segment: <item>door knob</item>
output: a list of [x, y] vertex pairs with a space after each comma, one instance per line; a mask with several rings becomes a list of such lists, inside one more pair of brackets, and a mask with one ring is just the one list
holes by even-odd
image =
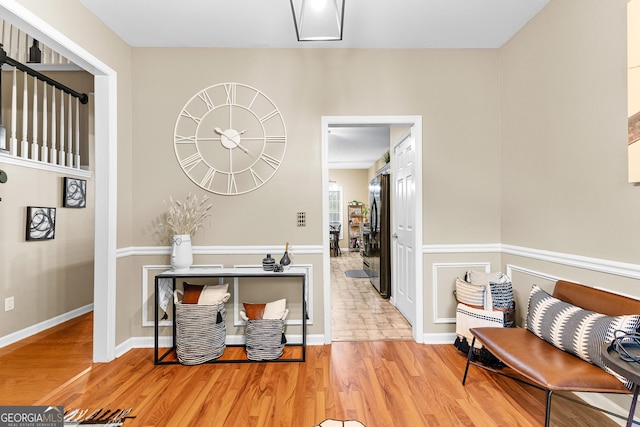
[[392, 236], [393, 239], [398, 239], [398, 237], [397, 233], [393, 233]]

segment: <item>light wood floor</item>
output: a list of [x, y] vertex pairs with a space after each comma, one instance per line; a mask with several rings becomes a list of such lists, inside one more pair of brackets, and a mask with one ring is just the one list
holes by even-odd
[[389, 299], [383, 299], [371, 284], [369, 278], [350, 278], [345, 275], [346, 270], [362, 270], [362, 257], [360, 253], [343, 251], [341, 256], [331, 257], [331, 305], [332, 341], [346, 341], [400, 339], [412, 339], [412, 327], [395, 307], [390, 303]]
[[[540, 391], [472, 367], [465, 387], [460, 385], [466, 358], [451, 345], [421, 345], [409, 340], [385, 341], [336, 342], [328, 346], [309, 347], [306, 363], [263, 363], [186, 366], [153, 366], [151, 349], [134, 349], [109, 364], [91, 364], [91, 315], [85, 315], [22, 342], [0, 349], [0, 405], [63, 405], [66, 409], [131, 408], [136, 418], [125, 421], [125, 427], [242, 426], [275, 426], [310, 427], [328, 418], [359, 420], [368, 427], [459, 426], [541, 426], [543, 421], [544, 395]], [[552, 426], [593, 426], [606, 427], [616, 425], [597, 412], [558, 398], [553, 399]]]

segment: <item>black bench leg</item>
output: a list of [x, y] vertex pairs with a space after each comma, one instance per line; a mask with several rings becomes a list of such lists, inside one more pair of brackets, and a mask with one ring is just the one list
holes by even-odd
[[552, 395], [553, 391], [552, 390], [548, 390], [547, 392], [546, 390], [546, 406], [545, 423], [545, 427], [550, 427], [551, 404]]
[[473, 350], [476, 338], [475, 335], [474, 337], [468, 351], [468, 357], [464, 374], [462, 382], [463, 387], [465, 384], [469, 368], [470, 363], [473, 357]]

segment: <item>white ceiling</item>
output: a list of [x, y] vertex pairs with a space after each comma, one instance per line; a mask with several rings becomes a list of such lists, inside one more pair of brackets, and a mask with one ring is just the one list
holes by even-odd
[[359, 127], [332, 127], [329, 129], [328, 148], [328, 163], [330, 169], [367, 169], [381, 157], [390, 147], [390, 130], [389, 126], [361, 126]]
[[[134, 47], [208, 47], [231, 48], [499, 48], [547, 4], [550, 0], [345, 0], [343, 40], [330, 42], [297, 42], [290, 0], [79, 0], [128, 44]], [[348, 128], [333, 128], [329, 138], [329, 168], [369, 168], [389, 147], [389, 127], [352, 127]]]
[[329, 42], [297, 42], [289, 0], [80, 0], [84, 5], [132, 47], [248, 47], [299, 48], [322, 47], [347, 48], [496, 48], [501, 46], [546, 5], [549, 0], [345, 0], [343, 41]]

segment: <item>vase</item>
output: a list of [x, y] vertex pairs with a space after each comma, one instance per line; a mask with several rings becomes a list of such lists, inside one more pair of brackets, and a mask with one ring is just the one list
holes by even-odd
[[262, 260], [263, 268], [266, 271], [273, 271], [274, 269], [275, 264], [275, 260], [270, 254], [266, 254], [268, 255]]
[[193, 258], [191, 240], [191, 236], [187, 233], [182, 235], [174, 235], [172, 241], [171, 266], [174, 271], [188, 270], [193, 263]]
[[285, 247], [285, 251], [283, 256], [280, 260], [280, 265], [286, 270], [290, 268], [291, 262], [290, 258], [288, 254], [288, 247], [289, 243], [287, 242]]

